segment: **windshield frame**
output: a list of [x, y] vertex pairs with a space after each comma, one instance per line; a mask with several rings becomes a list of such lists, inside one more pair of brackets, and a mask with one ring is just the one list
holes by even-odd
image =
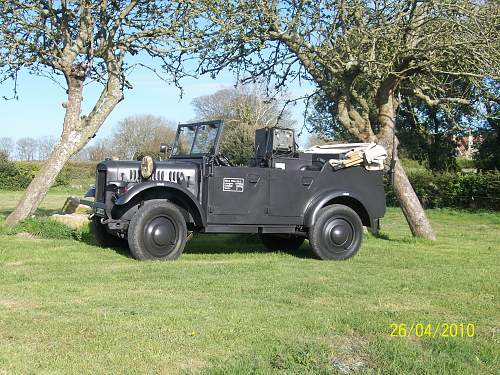
[[[194, 158], [201, 158], [208, 155], [218, 155], [219, 147], [219, 142], [223, 126], [223, 120], [214, 120], [212, 121], [206, 121], [194, 123], [183, 124], [179, 124], [177, 130], [175, 139], [170, 156], [171, 159]], [[200, 132], [199, 131], [202, 126], [210, 126], [216, 128], [217, 132], [213, 141], [213, 153], [211, 146], [210, 151], [203, 153], [193, 153], [193, 150], [196, 144], [198, 136]], [[175, 149], [181, 135], [182, 129], [187, 127], [196, 127], [195, 133], [191, 145], [189, 154], [177, 155], [174, 154]]]

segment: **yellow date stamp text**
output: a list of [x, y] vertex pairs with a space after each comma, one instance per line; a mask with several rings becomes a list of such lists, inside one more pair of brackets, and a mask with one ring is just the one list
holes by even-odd
[[474, 323], [460, 323], [438, 322], [434, 323], [390, 323], [390, 337], [433, 337], [456, 338], [454, 337], [463, 338], [470, 338], [475, 336], [475, 327]]

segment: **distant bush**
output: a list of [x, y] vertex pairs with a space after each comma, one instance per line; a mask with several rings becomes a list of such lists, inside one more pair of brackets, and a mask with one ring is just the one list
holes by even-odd
[[[408, 176], [411, 183], [424, 208], [442, 208], [447, 207], [452, 208], [500, 210], [500, 172], [482, 173], [443, 173], [421, 172], [410, 172]], [[397, 205], [397, 201], [391, 187], [387, 185], [387, 205]]]
[[0, 153], [0, 189], [19, 189], [21, 185], [24, 185], [25, 183], [24, 179], [19, 170], [14, 162], [8, 160], [8, 156], [3, 153]]
[[[26, 189], [31, 181], [41, 169], [43, 162], [39, 161], [9, 161], [5, 155], [0, 155], [0, 189], [7, 190], [21, 190]], [[94, 178], [95, 174], [96, 162], [77, 162], [73, 161], [67, 163], [56, 179], [54, 186], [69, 186], [71, 182]]]
[[[28, 186], [31, 181], [37, 174], [43, 166], [43, 161], [16, 161], [15, 163], [17, 168], [19, 171], [19, 180], [18, 189], [24, 189]], [[59, 174], [56, 179], [54, 186], [68, 186], [70, 181], [68, 171], [64, 168]]]
[[85, 179], [95, 179], [96, 168], [97, 162], [91, 161], [69, 161], [63, 169], [68, 175], [69, 180], [74, 181]]

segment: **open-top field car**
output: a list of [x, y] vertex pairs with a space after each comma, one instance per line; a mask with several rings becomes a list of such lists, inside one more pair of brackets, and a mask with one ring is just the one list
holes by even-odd
[[[246, 166], [233, 166], [229, 160], [218, 152], [223, 125], [220, 120], [190, 124], [179, 125], [175, 141], [167, 160], [155, 160], [147, 156], [141, 161], [124, 161], [106, 160], [98, 164], [95, 188], [85, 196], [95, 197], [93, 202], [86, 201], [94, 208], [91, 217], [93, 231], [98, 242], [107, 246], [126, 240], [134, 257], [140, 260], [153, 259], [174, 260], [183, 252], [189, 232], [204, 233], [254, 233], [259, 235], [266, 247], [272, 249], [297, 250], [307, 238], [315, 255], [321, 259], [345, 259], [355, 255], [361, 245], [364, 225], [376, 232], [385, 211], [385, 198], [382, 167], [385, 150], [379, 146], [364, 144], [354, 144], [314, 147], [304, 152], [297, 152], [293, 129], [265, 128], [256, 130], [255, 143], [255, 155]], [[163, 152], [167, 152], [167, 147], [162, 145]]]

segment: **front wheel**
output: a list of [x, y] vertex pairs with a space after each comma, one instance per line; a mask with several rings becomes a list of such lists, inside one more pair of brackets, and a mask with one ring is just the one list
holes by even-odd
[[186, 224], [183, 216], [177, 207], [173, 204], [167, 201], [159, 200], [152, 200], [144, 203], [131, 220], [128, 232], [128, 240], [131, 253], [138, 260], [175, 260], [180, 256], [184, 249], [187, 236]]
[[355, 255], [358, 251], [362, 243], [363, 227], [361, 220], [354, 210], [344, 205], [335, 204], [321, 209], [315, 223], [309, 231], [309, 240], [314, 254], [319, 258], [325, 260], [342, 260], [347, 259]]

